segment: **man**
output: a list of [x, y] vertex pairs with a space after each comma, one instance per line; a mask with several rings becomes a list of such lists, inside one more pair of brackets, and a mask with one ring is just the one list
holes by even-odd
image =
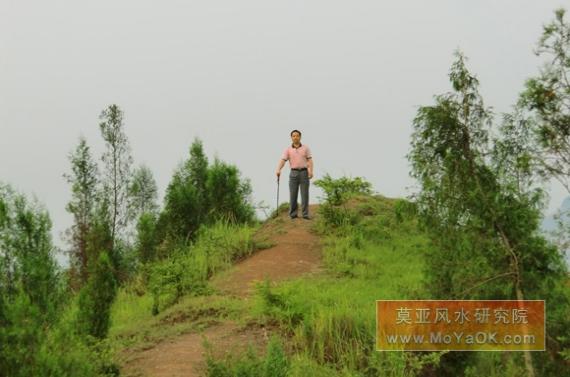
[[287, 147], [283, 153], [276, 170], [276, 174], [279, 180], [282, 169], [286, 161], [289, 161], [291, 170], [289, 175], [290, 205], [289, 216], [293, 219], [298, 218], [298, 206], [297, 202], [299, 187], [301, 191], [302, 217], [309, 220], [309, 181], [313, 176], [313, 161], [310, 149], [307, 145], [301, 144], [301, 132], [298, 130], [293, 130], [290, 135], [292, 142], [291, 146]]

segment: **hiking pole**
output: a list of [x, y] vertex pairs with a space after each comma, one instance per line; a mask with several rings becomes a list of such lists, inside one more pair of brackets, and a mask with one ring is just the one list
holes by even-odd
[[274, 217], [278, 217], [279, 200], [279, 189], [280, 175], [277, 175], [277, 195], [276, 212], [276, 216]]

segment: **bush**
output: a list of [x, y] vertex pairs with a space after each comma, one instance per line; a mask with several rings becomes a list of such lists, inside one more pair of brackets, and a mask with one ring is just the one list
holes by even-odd
[[216, 159], [214, 163], [208, 170], [208, 177], [206, 183], [206, 190], [208, 197], [209, 208], [208, 217], [209, 222], [213, 222], [221, 220], [227, 220], [236, 223], [248, 223], [252, 221], [254, 216], [254, 210], [250, 200], [252, 189], [249, 180], [241, 180], [240, 173], [236, 166], [225, 163]]
[[326, 196], [326, 202], [332, 205], [337, 206], [345, 203], [350, 197], [361, 194], [362, 195], [368, 195], [372, 193], [372, 185], [364, 179], [360, 177], [353, 178], [343, 177], [334, 180], [328, 173], [322, 179], [315, 181], [315, 185], [322, 188]]
[[320, 211], [327, 226], [341, 227], [342, 226], [354, 225], [357, 221], [357, 214], [350, 211], [346, 206], [348, 199], [358, 195], [370, 195], [372, 191], [370, 183], [359, 177], [354, 178], [342, 177], [338, 179], [333, 179], [328, 173], [323, 179], [315, 181], [315, 185], [322, 188], [325, 193], [325, 201], [320, 207]]
[[157, 227], [157, 239], [169, 248], [174, 249], [180, 246], [186, 246], [196, 238], [196, 233], [202, 225], [213, 224], [221, 220], [228, 221], [235, 224], [250, 223], [254, 218], [254, 209], [250, 198], [252, 190], [249, 180], [241, 178], [240, 172], [236, 166], [221, 161], [217, 159], [210, 166], [204, 153], [201, 141], [196, 139], [191, 146], [189, 159], [179, 166], [168, 187], [165, 198], [165, 207], [158, 220]]
[[154, 213], [142, 213], [139, 219], [137, 226], [137, 232], [136, 251], [138, 255], [138, 259], [144, 264], [154, 259], [157, 245], [156, 228], [156, 219]]
[[110, 324], [110, 309], [116, 295], [117, 285], [110, 259], [106, 252], [102, 252], [86, 285], [79, 294], [79, 302], [78, 325], [81, 333], [101, 339], [106, 337]]

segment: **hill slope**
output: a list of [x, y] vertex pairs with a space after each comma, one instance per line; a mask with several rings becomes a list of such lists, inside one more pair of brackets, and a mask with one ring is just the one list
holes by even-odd
[[[211, 285], [217, 293], [217, 296], [211, 296], [211, 300], [237, 299], [246, 301], [251, 298], [255, 283], [268, 279], [274, 282], [320, 272], [321, 254], [318, 236], [311, 231], [312, 222], [318, 220], [318, 206], [311, 206], [311, 212], [317, 214], [311, 222], [303, 219], [289, 220], [284, 212], [278, 218], [272, 219], [259, 229], [256, 236], [269, 241], [274, 246], [259, 251], [250, 257], [242, 261], [227, 271], [215, 276], [211, 281]], [[252, 343], [262, 347], [267, 342], [268, 336], [267, 330], [262, 326], [250, 327], [239, 323], [233, 318], [216, 318], [201, 328], [162, 341], [148, 349], [125, 351], [127, 356], [123, 369], [124, 375], [149, 376], [199, 376], [204, 367], [205, 357], [204, 340], [209, 341], [214, 349], [227, 350]], [[177, 311], [182, 314], [185, 308], [181, 307]]]

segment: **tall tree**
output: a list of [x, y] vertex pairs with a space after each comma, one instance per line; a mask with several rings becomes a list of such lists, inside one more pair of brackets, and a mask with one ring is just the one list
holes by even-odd
[[137, 221], [143, 213], [156, 213], [158, 209], [157, 200], [157, 193], [158, 191], [156, 182], [152, 174], [152, 171], [146, 165], [142, 165], [134, 170], [129, 186], [129, 212], [130, 218]]
[[90, 230], [93, 219], [93, 214], [96, 203], [97, 188], [98, 182], [98, 171], [97, 166], [91, 155], [90, 149], [85, 139], [81, 137], [75, 150], [70, 154], [69, 159], [71, 163], [71, 173], [63, 175], [71, 185], [72, 197], [65, 209], [73, 215], [74, 222], [70, 229], [68, 229], [67, 233], [71, 246], [70, 255], [71, 267], [75, 275], [79, 276], [81, 282], [85, 283], [87, 279], [87, 269], [89, 258], [87, 251], [88, 234]]
[[[531, 187], [532, 173], [524, 162], [526, 158], [523, 148], [509, 141], [511, 127], [507, 119], [503, 130], [504, 136], [494, 149], [489, 139], [492, 116], [478, 92], [478, 79], [467, 70], [464, 56], [458, 53], [450, 72], [453, 92], [435, 97], [435, 105], [420, 107], [414, 122], [411, 151], [408, 156], [412, 165], [412, 175], [420, 182], [421, 190], [417, 195], [418, 206], [424, 222], [430, 230], [437, 248], [430, 258], [430, 274], [436, 293], [451, 298], [514, 298], [522, 301], [526, 297], [543, 298], [552, 293], [546, 281], [560, 281], [566, 273], [556, 248], [547, 243], [539, 233], [541, 190]], [[534, 368], [530, 352], [524, 352], [526, 374], [534, 376]]]
[[526, 82], [526, 89], [521, 95], [519, 105], [532, 113], [531, 122], [527, 125], [533, 128], [536, 151], [533, 156], [539, 164], [543, 176], [557, 179], [570, 193], [570, 24], [564, 20], [565, 10], [561, 8], [555, 12], [555, 19], [545, 26], [536, 51], [537, 55], [548, 59], [537, 76], [530, 79]]
[[128, 189], [131, 171], [132, 161], [131, 152], [128, 140], [123, 128], [123, 113], [117, 105], [113, 104], [101, 112], [100, 118], [102, 121], [99, 126], [104, 141], [106, 145], [106, 150], [102, 156], [102, 160], [104, 164], [104, 173], [103, 182], [105, 195], [109, 198], [109, 205], [111, 225], [111, 237], [113, 249], [115, 248], [117, 237], [121, 235], [121, 231], [125, 228], [128, 222]]

